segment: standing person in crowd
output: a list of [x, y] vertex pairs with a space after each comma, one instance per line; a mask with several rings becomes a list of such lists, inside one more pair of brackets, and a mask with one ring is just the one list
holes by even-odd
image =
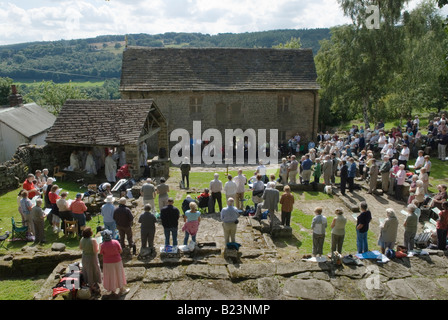
[[168, 204], [168, 200], [169, 196], [168, 193], [170, 190], [169, 191], [169, 186], [165, 183], [166, 181], [164, 177], [161, 177], [160, 179], [160, 183], [156, 188], [156, 192], [157, 192], [159, 196], [158, 200], [159, 204], [159, 210], [160, 210]]
[[337, 173], [340, 161], [335, 152], [332, 152], [330, 158], [332, 162], [332, 171], [330, 179], [332, 185], [336, 184], [335, 183], [335, 180]]
[[252, 189], [252, 200], [255, 206], [255, 209], [257, 209], [259, 203], [260, 204], [262, 201], [262, 196], [265, 188], [264, 184], [262, 180], [262, 176], [258, 174], [257, 176], [256, 174], [256, 180], [253, 184]]
[[33, 234], [33, 231], [34, 225], [33, 225], [31, 212], [33, 207], [32, 203], [28, 196], [28, 192], [24, 189], [21, 194], [22, 198], [20, 201], [20, 205], [24, 218], [24, 226], [28, 226], [28, 231]]
[[72, 221], [73, 219], [72, 213], [70, 209], [70, 207], [67, 200], [68, 193], [66, 192], [61, 192], [60, 197], [56, 202], [58, 208], [59, 214], [59, 216], [61, 220], [61, 228], [64, 232], [65, 230], [65, 221]]
[[414, 172], [421, 169], [425, 164], [424, 150], [419, 150], [418, 152], [418, 156], [414, 165]]
[[282, 163], [280, 164], [279, 175], [280, 179], [280, 183], [284, 185], [287, 185], [288, 181], [288, 167], [287, 160], [286, 158], [282, 158]]
[[227, 200], [230, 197], [234, 198], [235, 200], [237, 191], [237, 186], [235, 182], [233, 180], [232, 175], [229, 174], [227, 177], [228, 179], [224, 186], [224, 192]]
[[333, 257], [333, 255], [335, 251], [341, 254], [344, 240], [345, 236], [345, 228], [347, 220], [346, 219], [343, 215], [343, 211], [341, 208], [337, 208], [335, 212], [336, 216], [337, 217], [333, 219], [331, 226], [331, 253]]
[[345, 195], [346, 186], [347, 186], [348, 173], [348, 169], [347, 165], [346, 160], [342, 160], [341, 162], [340, 175], [340, 184], [341, 194], [344, 195]]
[[100, 254], [103, 255], [103, 287], [107, 290], [109, 294], [115, 294], [117, 289], [120, 289], [118, 294], [123, 295], [129, 292], [129, 289], [125, 287], [127, 283], [122, 261], [121, 255], [122, 251], [122, 247], [118, 241], [111, 238], [111, 234], [110, 230], [105, 230], [101, 233], [103, 241], [100, 247]]
[[227, 206], [221, 210], [220, 216], [222, 223], [224, 235], [224, 240], [226, 246], [230, 242], [236, 242], [236, 234], [239, 215], [237, 208], [234, 207], [234, 199], [230, 197], [227, 201]]
[[59, 188], [58, 185], [52, 185], [50, 192], [48, 194], [48, 198], [51, 205], [51, 212], [52, 218], [53, 232], [57, 233], [61, 231], [60, 226], [61, 221], [57, 204], [57, 200], [61, 197], [57, 194]]
[[379, 172], [381, 175], [382, 189], [384, 193], [387, 193], [389, 186], [389, 179], [391, 167], [391, 163], [388, 156], [384, 156], [383, 159], [383, 160], [379, 168]]
[[369, 174], [370, 178], [369, 183], [369, 188], [367, 193], [372, 194], [372, 193], [376, 193], [379, 168], [376, 162], [375, 158], [371, 158], [367, 164], [369, 167]]
[[349, 190], [352, 194], [354, 190], [354, 178], [356, 177], [357, 167], [356, 169], [356, 164], [354, 160], [354, 158], [350, 157], [348, 161], [348, 175], [347, 179], [349, 187]]
[[281, 207], [281, 224], [284, 226], [290, 226], [291, 213], [293, 212], [294, 197], [289, 186], [287, 185], [285, 186], [284, 187], [284, 193], [281, 197], [279, 203], [280, 201]]
[[401, 151], [398, 159], [398, 163], [399, 165], [403, 164], [405, 166], [405, 170], [407, 167], [407, 163], [409, 159], [410, 153], [410, 148], [405, 144], [402, 145], [402, 149]]
[[425, 194], [427, 194], [429, 193], [428, 189], [429, 185], [429, 176], [427, 172], [425, 167], [424, 167], [420, 169], [420, 172], [418, 176], [418, 180], [420, 180], [423, 182], [423, 186]]
[[219, 179], [219, 174], [215, 172], [214, 176], [214, 180], [211, 181], [209, 187], [210, 192], [211, 190], [211, 195], [212, 199], [211, 200], [213, 204], [213, 212], [209, 212], [214, 214], [215, 210], [216, 201], [218, 202], [219, 210], [220, 212], [222, 209], [222, 195], [221, 193], [223, 188], [222, 183]]
[[[189, 189], [189, 174], [191, 170], [191, 167], [190, 162], [188, 157], [185, 157], [184, 160], [180, 166], [181, 173], [181, 177], [184, 188], [187, 187], [185, 188]], [[185, 183], [186, 180], [186, 185]]]
[[192, 239], [193, 242], [196, 243], [196, 237], [201, 219], [201, 217], [200, 219], [201, 213], [198, 209], [198, 205], [194, 202], [190, 202], [189, 207], [190, 209], [186, 211], [183, 217], [184, 219], [184, 225], [182, 229], [185, 233], [184, 241], [183, 243], [185, 246], [188, 245], [189, 236], [191, 235]]
[[441, 250], [445, 251], [447, 246], [447, 242], [448, 220], [448, 203], [446, 200], [442, 205], [442, 209], [444, 209], [439, 212], [438, 216], [439, 216], [436, 224], [436, 228], [438, 243], [438, 249]]
[[398, 161], [397, 159], [393, 159], [392, 162], [392, 167], [390, 171], [389, 181], [388, 194], [392, 196], [393, 194], [394, 196], [396, 181], [396, 174], [398, 171], [399, 170]]
[[322, 167], [321, 169], [320, 159], [315, 159], [315, 162], [313, 172], [314, 182], [315, 184], [319, 184], [320, 182], [320, 177], [322, 173]]
[[38, 198], [37, 200], [36, 198], [36, 205], [32, 208], [31, 213], [31, 218], [33, 225], [35, 239], [34, 243], [37, 244], [42, 244], [46, 243], [44, 226], [45, 222], [45, 214], [41, 207], [42, 203], [42, 199]]
[[178, 245], [177, 240], [178, 226], [178, 222], [180, 215], [179, 209], [174, 206], [174, 201], [172, 198], [168, 198], [168, 203], [166, 207], [162, 208], [160, 216], [163, 228], [164, 228], [165, 242], [165, 246], [170, 246], [170, 237], [172, 234], [173, 242], [173, 246], [175, 247]]
[[364, 201], [360, 203], [361, 212], [359, 216], [358, 214], [356, 227], [357, 235], [357, 247], [358, 253], [364, 253], [368, 251], [368, 242], [367, 235], [368, 237], [369, 224], [372, 218], [371, 213], [368, 209], [368, 204]]
[[398, 220], [395, 214], [395, 212], [391, 207], [386, 210], [386, 218], [383, 223], [380, 224], [380, 234], [378, 244], [380, 247], [383, 255], [387, 249], [393, 249], [395, 245], [397, 236], [398, 224]]
[[122, 197], [119, 201], [119, 205], [114, 211], [113, 217], [116, 223], [117, 228], [119, 233], [120, 244], [123, 249], [125, 246], [125, 236], [126, 236], [130, 248], [134, 246], [133, 239], [132, 224], [133, 226], [133, 216], [131, 211], [126, 205], [126, 198]]
[[105, 200], [105, 204], [101, 207], [101, 214], [103, 217], [103, 221], [105, 229], [110, 230], [112, 233], [112, 238], [115, 239], [116, 235], [116, 224], [114, 219], [113, 218], [115, 208], [114, 204], [115, 200], [114, 196], [108, 195]]
[[156, 189], [153, 183], [152, 179], [148, 178], [141, 188], [140, 193], [142, 197], [143, 201], [143, 205], [149, 204], [151, 207], [152, 213], [156, 212], [155, 211], [155, 205]]
[[35, 178], [34, 174], [30, 173], [31, 174], [28, 174], [27, 178], [24, 182], [22, 188], [28, 192], [28, 197], [29, 199], [33, 199], [36, 195], [40, 195], [40, 192], [37, 187], [34, 183]]
[[50, 192], [53, 185], [54, 179], [50, 177], [50, 178], [47, 179], [46, 183], [43, 187], [42, 189], [44, 201], [44, 206], [47, 210], [47, 208], [51, 209], [52, 208], [51, 203], [49, 199], [49, 192]]
[[311, 228], [313, 231], [313, 246], [312, 253], [314, 257], [320, 257], [323, 253], [323, 248], [325, 237], [325, 233], [327, 226], [327, 221], [326, 217], [322, 215], [322, 207], [317, 207], [314, 211], [315, 215], [312, 220]]
[[293, 154], [291, 157], [291, 163], [289, 164], [288, 171], [288, 179], [290, 184], [296, 184], [296, 181], [299, 168], [299, 163], [297, 160], [295, 155]]
[[108, 155], [105, 159], [105, 174], [106, 178], [109, 183], [115, 183], [116, 181], [117, 163], [115, 159], [113, 157], [113, 152], [111, 151], [109, 151]]
[[243, 175], [243, 170], [239, 168], [237, 176], [232, 180], [235, 182], [236, 186], [236, 196], [235, 201], [237, 209], [242, 210], [243, 210], [243, 202], [244, 196], [245, 186], [247, 183], [247, 179], [245, 175]]
[[154, 240], [156, 229], [156, 224], [157, 220], [155, 216], [151, 212], [151, 207], [148, 203], [144, 207], [144, 212], [139, 216], [138, 221], [141, 225], [141, 249], [147, 248], [154, 249]]
[[415, 212], [417, 208], [414, 204], [409, 204], [406, 210], [408, 214], [405, 221], [404, 225], [405, 229], [404, 236], [404, 245], [409, 253], [411, 251], [414, 249], [414, 245], [415, 241], [414, 240], [417, 232], [418, 226], [418, 217]]
[[303, 157], [305, 157], [304, 161], [302, 163], [302, 170], [303, 168], [302, 174], [303, 180], [303, 184], [308, 185], [310, 182], [311, 175], [312, 171], [311, 171], [313, 163], [310, 159], [310, 155], [308, 154], [307, 154]]
[[445, 161], [446, 159], [446, 149], [448, 142], [448, 136], [446, 128], [437, 135], [438, 147], [438, 157], [441, 161]]
[[70, 206], [70, 210], [72, 213], [73, 218], [78, 221], [78, 232], [79, 236], [82, 236], [82, 231], [85, 227], [86, 223], [86, 219], [85, 212], [87, 211], [87, 207], [83, 201], [82, 198], [82, 194], [78, 193], [76, 196], [76, 199], [72, 202]]
[[406, 179], [406, 174], [405, 165], [400, 163], [398, 172], [396, 174], [396, 183], [395, 198], [400, 201], [404, 200], [403, 199], [403, 186]]
[[99, 285], [102, 281], [101, 271], [98, 256], [99, 249], [99, 245], [94, 237], [92, 238], [93, 233], [91, 228], [89, 226], [83, 230], [82, 234], [82, 238], [80, 241], [79, 247], [82, 251], [82, 272], [85, 282], [89, 287], [91, 293], [94, 294], [100, 293]]
[[324, 180], [324, 184], [327, 186], [331, 185], [331, 176], [333, 171], [332, 162], [332, 161], [329, 155], [327, 155], [326, 154], [325, 159], [322, 164], [322, 171]]

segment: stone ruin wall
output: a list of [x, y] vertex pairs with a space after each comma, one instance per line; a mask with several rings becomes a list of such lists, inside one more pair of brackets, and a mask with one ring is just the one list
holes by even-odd
[[38, 169], [48, 168], [52, 176], [54, 166], [59, 164], [61, 168], [68, 165], [70, 154], [72, 148], [63, 146], [55, 148], [48, 145], [42, 146], [23, 144], [18, 147], [17, 150], [12, 159], [2, 163], [0, 163], [0, 193], [6, 192], [20, 187], [23, 182], [26, 178], [28, 173], [33, 173]]

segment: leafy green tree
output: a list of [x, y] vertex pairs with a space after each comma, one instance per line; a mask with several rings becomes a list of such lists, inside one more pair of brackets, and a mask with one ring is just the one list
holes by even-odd
[[87, 94], [82, 91], [71, 83], [65, 84], [56, 84], [52, 81], [41, 81], [38, 85], [34, 86], [32, 90], [27, 94], [25, 98], [29, 100], [33, 101], [37, 104], [47, 108], [47, 110], [55, 115], [59, 113], [64, 103], [69, 99], [88, 99]]
[[280, 44], [272, 47], [275, 47], [273, 48], [286, 49], [297, 49], [302, 47], [302, 44], [300, 38], [296, 38], [292, 37], [290, 41], [289, 41], [284, 44]]
[[0, 77], [0, 106], [5, 105], [6, 105], [9, 103], [9, 99], [8, 98], [11, 93], [11, 85], [13, 84], [13, 80], [11, 78], [5, 77]]

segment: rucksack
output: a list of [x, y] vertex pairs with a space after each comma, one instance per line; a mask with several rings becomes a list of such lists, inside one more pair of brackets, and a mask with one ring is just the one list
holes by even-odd
[[392, 259], [396, 257], [396, 254], [394, 250], [392, 249], [387, 249], [385, 253], [386, 257], [390, 259]]

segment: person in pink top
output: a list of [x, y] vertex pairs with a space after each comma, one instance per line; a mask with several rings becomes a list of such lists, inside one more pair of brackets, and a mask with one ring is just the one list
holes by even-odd
[[117, 289], [119, 289], [119, 295], [123, 295], [129, 293], [129, 288], [125, 288], [127, 283], [121, 256], [122, 250], [120, 243], [116, 240], [112, 239], [112, 232], [106, 229], [101, 233], [103, 241], [100, 248], [100, 254], [103, 255], [103, 285], [106, 290], [111, 294], [115, 294]]

